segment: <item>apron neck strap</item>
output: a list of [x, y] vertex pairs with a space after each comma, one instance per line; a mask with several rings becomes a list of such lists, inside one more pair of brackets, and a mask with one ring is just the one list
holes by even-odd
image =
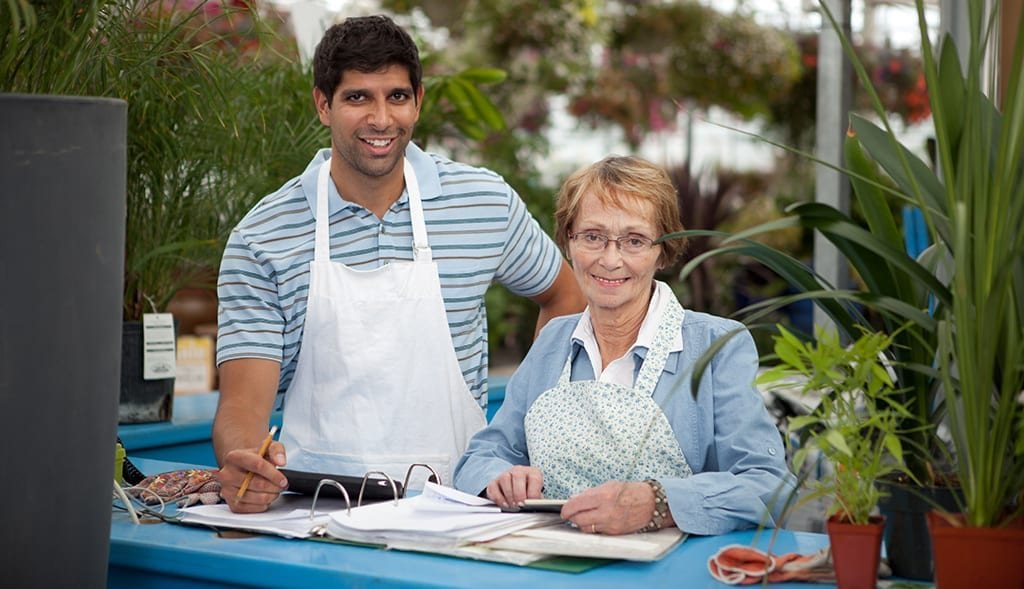
[[683, 310], [675, 296], [670, 296], [662, 313], [654, 340], [645, 357], [636, 379], [635, 388], [640, 392], [649, 396], [653, 395], [654, 390], [666, 364], [672, 342], [680, 331], [683, 318]]
[[331, 159], [329, 158], [320, 165], [317, 181], [317, 194], [316, 209], [314, 262], [330, 260], [329, 235], [329, 224], [328, 183], [330, 179], [330, 167]]
[[[432, 254], [428, 241], [418, 182], [412, 166], [408, 158], [404, 158], [404, 176], [409, 199], [411, 221], [413, 232], [413, 253], [415, 261], [431, 262]], [[331, 158], [321, 164], [318, 174], [316, 208], [314, 261], [325, 261], [330, 260], [328, 183], [330, 178], [330, 170]]]
[[413, 167], [408, 158], [404, 158], [404, 176], [409, 199], [411, 221], [413, 232], [413, 253], [415, 261], [429, 262], [433, 259], [428, 241], [418, 181]]

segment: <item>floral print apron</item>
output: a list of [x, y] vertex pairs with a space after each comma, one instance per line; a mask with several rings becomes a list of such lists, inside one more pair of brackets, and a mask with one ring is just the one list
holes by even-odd
[[532, 404], [525, 418], [526, 438], [531, 464], [542, 471], [544, 478], [544, 497], [565, 499], [584, 490], [612, 480], [636, 481], [669, 477], [680, 478], [691, 476], [692, 472], [665, 414], [651, 396], [663, 371], [672, 341], [681, 328], [684, 311], [673, 297], [662, 314], [655, 337], [642, 365], [633, 388], [599, 381], [570, 381], [571, 357], [566, 363], [557, 385], [546, 391]]

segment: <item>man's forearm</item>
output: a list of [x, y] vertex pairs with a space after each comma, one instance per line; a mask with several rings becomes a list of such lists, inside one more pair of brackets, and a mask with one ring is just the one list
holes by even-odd
[[230, 451], [240, 448], [257, 448], [265, 437], [277, 390], [279, 374], [279, 364], [273, 361], [254, 359], [240, 359], [226, 362], [220, 366], [220, 397], [213, 426], [212, 437], [214, 452], [219, 465], [223, 465], [224, 456]]

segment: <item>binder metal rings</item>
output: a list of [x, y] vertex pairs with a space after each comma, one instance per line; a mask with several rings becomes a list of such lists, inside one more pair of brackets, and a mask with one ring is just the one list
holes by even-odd
[[[383, 476], [390, 484], [393, 492], [394, 504], [397, 505], [400, 497], [397, 489], [395, 486], [394, 480], [387, 474], [381, 471], [371, 471], [364, 474], [360, 488], [360, 491], [357, 502], [357, 507], [362, 505], [362, 501], [368, 478], [375, 474]], [[404, 496], [404, 488], [402, 493]]]
[[325, 485], [335, 486], [342, 494], [345, 500], [347, 508], [347, 514], [351, 514], [351, 505], [349, 496], [347, 490], [337, 481], [330, 479], [321, 479], [314, 494], [310, 510], [310, 520], [314, 520], [315, 509], [321, 488]]
[[[400, 494], [393, 479], [383, 471], [370, 471], [364, 474], [360, 487], [360, 491], [357, 500], [357, 507], [361, 506], [367, 482], [371, 475], [381, 475], [390, 484], [395, 505], [397, 506], [398, 500], [404, 496], [413, 471], [417, 467], [423, 467], [430, 471], [432, 480], [439, 484], [443, 484], [440, 477], [434, 469], [427, 464], [415, 463], [410, 465], [406, 473], [401, 493]], [[345, 500], [347, 508], [347, 515], [351, 515], [351, 501], [348, 493], [342, 484], [337, 481], [325, 478], [320, 480], [314, 493], [310, 513], [310, 520], [314, 519], [315, 508], [321, 489], [325, 485], [333, 486], [341, 492]]]
[[433, 481], [439, 485], [443, 485], [443, 482], [434, 469], [427, 464], [419, 463], [415, 463], [410, 465], [406, 473], [403, 485], [403, 495], [408, 488], [408, 486], [413, 470], [417, 467], [421, 467], [425, 468], [431, 472]]

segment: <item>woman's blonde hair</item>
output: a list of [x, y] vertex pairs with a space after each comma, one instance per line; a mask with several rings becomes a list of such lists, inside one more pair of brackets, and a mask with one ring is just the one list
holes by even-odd
[[[555, 216], [555, 241], [568, 258], [569, 233], [579, 213], [580, 205], [584, 195], [592, 194], [604, 205], [629, 210], [630, 201], [651, 203], [654, 213], [654, 223], [659, 233], [655, 238], [684, 229], [679, 214], [676, 188], [665, 170], [641, 158], [630, 156], [610, 156], [574, 172], [563, 184], [557, 196]], [[686, 247], [685, 237], [663, 241], [658, 266], [663, 268], [672, 265]]]

